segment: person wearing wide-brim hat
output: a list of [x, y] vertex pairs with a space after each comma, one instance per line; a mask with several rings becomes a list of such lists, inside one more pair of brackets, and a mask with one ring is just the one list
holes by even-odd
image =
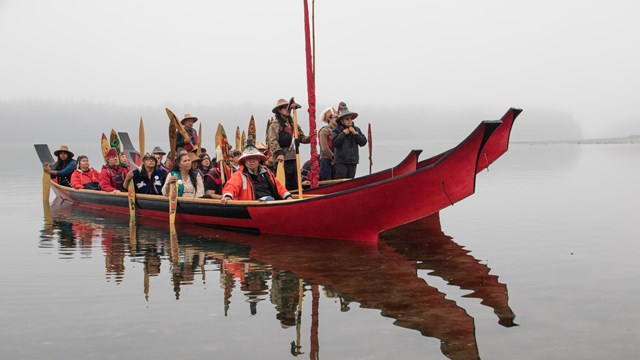
[[336, 179], [347, 178], [354, 178], [356, 173], [357, 166], [359, 162], [359, 147], [366, 145], [367, 139], [359, 128], [355, 126], [353, 121], [359, 114], [349, 111], [346, 103], [340, 102], [338, 109], [338, 115], [336, 127], [332, 131], [332, 143], [334, 150], [334, 166]]
[[179, 131], [176, 135], [176, 147], [178, 152], [183, 149], [189, 152], [193, 151], [197, 148], [198, 138], [197, 131], [193, 127], [193, 123], [197, 122], [198, 118], [189, 114], [185, 114], [184, 118], [180, 121], [191, 142], [185, 139]]
[[160, 147], [156, 146], [152, 151], [153, 156], [156, 158], [157, 162], [157, 167], [163, 170], [168, 173], [170, 171], [168, 167], [164, 164], [163, 159], [166, 154]]
[[198, 167], [200, 163], [201, 159], [197, 154], [193, 152], [189, 152], [191, 153], [188, 153], [192, 168], [197, 170]]
[[154, 153], [147, 153], [141, 158], [142, 163], [139, 169], [135, 169], [127, 174], [124, 183], [124, 187], [128, 188], [129, 181], [133, 181], [135, 185], [134, 188], [136, 193], [155, 195], [162, 195], [162, 189], [167, 173], [157, 166], [157, 159]]
[[326, 109], [322, 112], [320, 117], [325, 124], [318, 132], [318, 136], [320, 148], [320, 158], [319, 162], [320, 168], [320, 180], [332, 180], [334, 177], [334, 168], [333, 164], [334, 156], [332, 140], [332, 131], [336, 126], [336, 121], [338, 117], [337, 113], [334, 108], [331, 107]]
[[266, 156], [255, 147], [252, 142], [243, 150], [238, 162], [241, 168], [232, 175], [224, 186], [222, 193], [223, 195], [221, 200], [224, 205], [230, 200], [255, 200], [266, 201], [287, 199], [291, 199], [291, 195], [283, 185], [277, 180], [275, 176], [264, 164], [266, 160]]
[[[267, 133], [267, 145], [272, 155], [268, 162], [273, 164], [274, 172], [279, 162], [283, 162], [284, 166], [286, 181], [286, 189], [293, 189], [298, 187], [297, 181], [296, 156], [293, 119], [289, 112], [290, 111], [289, 104], [285, 99], [279, 99], [272, 110], [275, 115], [275, 120], [268, 126]], [[310, 137], [304, 135], [302, 129], [298, 124], [299, 142], [305, 144], [310, 143]], [[291, 107], [299, 107], [295, 102]]]
[[77, 164], [76, 160], [73, 159], [74, 153], [70, 151], [68, 147], [63, 145], [58, 150], [54, 151], [54, 154], [57, 158], [56, 162], [52, 165], [48, 163], [43, 163], [43, 171], [51, 175], [51, 178], [59, 184], [63, 186], [71, 187], [70, 180], [72, 173], [76, 170]]

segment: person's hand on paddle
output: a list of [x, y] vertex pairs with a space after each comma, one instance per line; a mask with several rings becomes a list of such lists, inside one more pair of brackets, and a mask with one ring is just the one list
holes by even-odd
[[283, 162], [284, 160], [284, 155], [282, 154], [280, 155], [278, 155], [276, 159], [279, 162]]
[[50, 164], [48, 162], [44, 162], [46, 163], [43, 163], [43, 171], [47, 173], [51, 173], [51, 171]]
[[174, 183], [178, 181], [178, 179], [177, 175], [171, 175], [169, 178], [169, 183]]
[[221, 203], [224, 205], [226, 205], [229, 200], [232, 200], [228, 197], [225, 196], [221, 198]]

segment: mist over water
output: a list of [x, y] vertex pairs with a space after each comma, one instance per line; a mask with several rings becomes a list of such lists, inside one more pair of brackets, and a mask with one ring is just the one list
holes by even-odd
[[[180, 119], [186, 112], [199, 118], [196, 128], [202, 123], [205, 148], [212, 145], [217, 124], [221, 122], [230, 138], [234, 138], [236, 126], [246, 132], [250, 117], [254, 115], [259, 140], [264, 141], [267, 120], [273, 116], [271, 103], [247, 103], [235, 105], [227, 104], [216, 106], [197, 104], [164, 104], [156, 106], [117, 105], [104, 103], [46, 101], [42, 100], [0, 101], [0, 119], [8, 124], [16, 122], [29, 129], [28, 136], [35, 142], [64, 143], [86, 139], [94, 139], [98, 141], [102, 132], [108, 133], [112, 129], [128, 132], [133, 139], [137, 138], [139, 118], [143, 118], [145, 125], [145, 133], [148, 143], [168, 144], [167, 130], [169, 121], [164, 108], [169, 107]], [[347, 103], [351, 111], [357, 112], [359, 116], [354, 123], [366, 133], [367, 125], [371, 123], [374, 142], [403, 142], [412, 147], [419, 147], [426, 142], [458, 142], [482, 120], [498, 120], [511, 105], [517, 108], [517, 104], [507, 104], [499, 108], [465, 106], [453, 107], [417, 105], [410, 106], [374, 105]], [[523, 111], [512, 134], [512, 140], [558, 140], [583, 138], [583, 130], [579, 124], [569, 113], [549, 108], [530, 108]], [[305, 133], [309, 131], [308, 111], [304, 107], [298, 111], [298, 120]], [[317, 118], [324, 109], [338, 104], [322, 104], [317, 106]], [[7, 142], [21, 142], [25, 139], [10, 137]], [[324, 125], [318, 118], [315, 126], [319, 128]], [[630, 135], [621, 131], [620, 136]]]

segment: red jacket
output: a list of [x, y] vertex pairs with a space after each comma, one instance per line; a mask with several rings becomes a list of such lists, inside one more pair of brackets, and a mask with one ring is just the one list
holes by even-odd
[[127, 191], [123, 186], [124, 179], [128, 173], [127, 169], [117, 165], [113, 167], [109, 167], [104, 164], [102, 170], [99, 175], [99, 183], [102, 190], [107, 192], [111, 192], [117, 190], [125, 192]]
[[99, 182], [99, 173], [94, 168], [90, 168], [88, 171], [84, 172], [78, 169], [74, 171], [71, 175], [71, 180], [70, 182], [72, 187], [76, 189], [82, 189], [86, 183], [93, 182]]
[[[242, 164], [238, 171], [234, 172], [224, 186], [222, 193], [225, 196], [230, 197], [234, 200], [255, 200], [254, 195], [254, 189], [253, 184], [248, 175], [244, 173], [244, 167]], [[270, 180], [275, 186], [279, 196], [283, 199], [292, 196], [287, 190], [276, 178], [274, 174], [263, 165], [260, 165], [259, 170], [266, 170]]]

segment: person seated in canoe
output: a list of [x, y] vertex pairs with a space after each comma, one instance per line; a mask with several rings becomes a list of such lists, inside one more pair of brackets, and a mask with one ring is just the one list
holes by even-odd
[[347, 106], [344, 102], [340, 102], [338, 110], [339, 114], [337, 120], [337, 125], [332, 132], [332, 142], [334, 149], [334, 157], [335, 179], [350, 178], [354, 178], [356, 173], [356, 169], [359, 162], [359, 148], [367, 144], [367, 139], [359, 128], [354, 125], [354, 119], [359, 115], [354, 112], [350, 112]]
[[318, 132], [318, 136], [320, 148], [320, 153], [319, 151], [320, 158], [319, 162], [320, 168], [320, 173], [319, 180], [332, 180], [334, 177], [334, 164], [333, 166], [334, 156], [332, 138], [332, 130], [336, 127], [337, 123], [336, 123], [338, 116], [333, 108], [331, 107], [323, 111], [321, 118], [325, 124]]
[[[310, 188], [312, 177], [311, 171], [311, 167], [312, 165], [311, 160], [307, 160], [303, 165], [301, 169], [301, 175], [302, 185], [304, 189], [306, 189]], [[320, 160], [320, 155], [318, 155], [317, 160], [318, 158], [318, 163]]]
[[[223, 186], [222, 182], [222, 178], [220, 174], [220, 169], [217, 163], [214, 158], [208, 171], [204, 173], [203, 178], [204, 180], [205, 198], [221, 199], [222, 195], [222, 190]], [[201, 166], [200, 170], [204, 170], [204, 166]], [[205, 162], [204, 157], [201, 162]]]
[[68, 147], [63, 145], [58, 150], [54, 151], [54, 155], [57, 157], [57, 161], [52, 165], [45, 162], [43, 165], [44, 172], [50, 174], [52, 179], [60, 185], [68, 187], [71, 187], [70, 179], [73, 172], [75, 171], [77, 164], [76, 160], [73, 159], [75, 153], [69, 151]]
[[124, 182], [124, 187], [128, 188], [130, 180], [134, 182], [134, 188], [136, 193], [155, 195], [162, 195], [162, 188], [165, 180], [166, 174], [163, 170], [157, 167], [157, 158], [152, 154], [147, 152], [142, 159], [142, 163], [140, 169], [136, 169], [128, 173]]
[[230, 163], [231, 173], [238, 171], [240, 166], [238, 161], [242, 155], [242, 152], [238, 150], [234, 150], [232, 153], [232, 158], [231, 156]]
[[185, 115], [181, 122], [185, 131], [190, 138], [191, 142], [185, 139], [179, 131], [177, 132], [176, 137], [176, 147], [178, 152], [183, 149], [189, 152], [196, 150], [196, 145], [198, 142], [198, 138], [197, 131], [193, 127], [194, 123], [198, 121], [198, 118], [193, 116], [189, 114], [185, 114]]
[[171, 170], [164, 164], [163, 159], [164, 155], [166, 155], [166, 151], [165, 153], [160, 147], [156, 146], [153, 150], [152, 153], [156, 159], [157, 161], [157, 167], [166, 172], [167, 173]]
[[120, 154], [120, 160], [119, 158], [120, 163], [120, 167], [121, 166], [129, 171], [131, 170], [130, 164], [128, 158], [126, 154], [126, 152], [122, 151]]
[[98, 178], [98, 182], [102, 190], [110, 193], [127, 192], [127, 190], [124, 186], [124, 180], [127, 176], [127, 170], [120, 165], [120, 159], [118, 159], [118, 152], [112, 147], [104, 156], [104, 157], [108, 164], [102, 166], [102, 170]]
[[212, 167], [212, 163], [211, 159], [209, 155], [205, 153], [201, 153], [199, 156], [200, 161], [198, 163], [197, 169], [203, 177], [204, 179], [204, 175], [208, 173], [211, 169]]
[[291, 195], [283, 185], [277, 180], [275, 176], [264, 164], [266, 158], [250, 141], [245, 148], [242, 155], [239, 160], [240, 169], [231, 176], [224, 186], [222, 192], [223, 196], [221, 200], [224, 205], [230, 200], [254, 200], [267, 201], [274, 200], [291, 199]]
[[179, 154], [171, 171], [167, 177], [162, 188], [162, 194], [168, 197], [169, 191], [169, 184], [176, 182], [178, 183], [178, 197], [191, 198], [201, 198], [204, 194], [204, 188], [202, 176], [200, 175], [198, 171], [192, 168], [192, 162], [189, 153], [184, 152]]
[[189, 155], [191, 162], [192, 169], [198, 171], [198, 169], [200, 162], [200, 157], [194, 152], [190, 152]]
[[99, 183], [99, 172], [90, 166], [89, 160], [86, 155], [82, 155], [77, 158], [78, 168], [71, 174], [71, 178], [70, 182], [72, 187], [76, 189], [81, 189], [100, 190]]

